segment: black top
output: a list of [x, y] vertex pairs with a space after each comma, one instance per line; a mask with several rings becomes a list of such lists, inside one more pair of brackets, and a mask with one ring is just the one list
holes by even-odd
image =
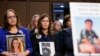
[[55, 37], [51, 35], [47, 35], [47, 36], [43, 34], [40, 34], [32, 33], [32, 31], [30, 32], [31, 36], [30, 38], [32, 43], [33, 49], [35, 52], [31, 55], [36, 56], [42, 56], [40, 53], [39, 46], [39, 42], [55, 42], [54, 38]]
[[67, 29], [64, 29], [60, 32], [57, 34], [56, 35], [56, 48], [58, 56], [74, 56], [73, 53], [73, 45], [72, 36], [72, 32], [70, 28], [65, 28]]
[[81, 32], [81, 42], [83, 38], [87, 38], [91, 43], [94, 43], [93, 39], [94, 41], [94, 38], [98, 38], [98, 36], [95, 32], [94, 30], [89, 31], [85, 29], [84, 28]]

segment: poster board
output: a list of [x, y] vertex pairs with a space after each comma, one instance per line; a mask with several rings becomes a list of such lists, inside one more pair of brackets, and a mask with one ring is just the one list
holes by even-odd
[[[100, 23], [100, 3], [89, 3], [75, 2], [70, 2], [70, 11], [72, 26], [72, 31], [73, 39], [74, 53], [75, 56], [100, 56], [100, 50], [99, 52], [100, 48], [100, 44], [99, 46], [100, 43], [99, 41], [100, 41], [99, 39], [100, 35], [100, 25], [99, 27]], [[86, 30], [84, 30], [85, 34], [83, 32], [84, 37], [87, 37], [85, 38], [89, 38], [89, 35], [88, 37], [86, 36], [89, 34], [85, 33], [87, 32], [86, 28], [88, 28], [90, 26], [93, 31], [94, 33], [91, 35], [94, 36], [93, 34], [95, 33], [95, 35], [97, 36], [93, 37], [93, 41], [94, 43], [87, 42], [90, 43], [90, 45], [84, 43], [84, 41], [81, 35], [83, 29], [84, 29]], [[88, 20], [92, 21], [92, 25], [91, 26], [89, 24], [88, 27], [85, 25], [87, 25], [86, 22]], [[86, 41], [88, 40], [86, 39], [84, 38]], [[88, 50], [87, 51], [87, 52], [84, 51]], [[88, 39], [89, 41], [91, 40]], [[98, 38], [98, 42], [97, 40]]]

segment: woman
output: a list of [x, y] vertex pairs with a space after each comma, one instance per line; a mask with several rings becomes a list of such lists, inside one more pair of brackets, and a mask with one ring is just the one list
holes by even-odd
[[4, 55], [5, 56], [9, 56], [12, 54], [7, 51], [7, 46], [6, 35], [17, 35], [24, 34], [25, 36], [26, 45], [25, 48], [26, 46], [25, 52], [17, 54], [19, 55], [17, 56], [25, 56], [29, 55], [32, 51], [32, 48], [30, 43], [31, 43], [29, 39], [29, 32], [26, 28], [20, 27], [18, 25], [18, 17], [16, 13], [13, 9], [8, 9], [5, 14], [4, 16], [3, 23], [3, 27], [4, 28], [0, 29], [0, 54]]
[[60, 21], [58, 20], [54, 22], [53, 28], [54, 34], [55, 34], [62, 30], [62, 25]]
[[38, 34], [33, 35], [31, 38], [32, 43], [34, 46], [35, 53], [32, 53], [36, 56], [42, 56], [40, 53], [40, 48], [39, 50], [40, 45], [39, 47], [39, 42], [54, 42], [54, 38], [51, 33], [51, 20], [47, 14], [42, 14], [44, 15], [41, 15], [38, 21]]
[[[31, 21], [33, 22], [31, 22], [32, 26], [31, 24], [32, 28], [30, 31], [30, 36], [31, 36], [37, 33], [38, 33], [38, 28], [37, 30], [38, 26], [38, 22], [40, 15], [39, 14], [35, 14], [35, 16], [34, 14]], [[33, 34], [31, 34], [32, 32]]]
[[22, 41], [18, 38], [13, 38], [11, 42], [11, 52], [14, 53], [22, 53], [24, 51], [23, 46], [23, 45]]

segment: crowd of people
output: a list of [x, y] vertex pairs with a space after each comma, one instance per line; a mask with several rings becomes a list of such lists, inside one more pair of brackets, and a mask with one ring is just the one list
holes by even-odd
[[19, 20], [20, 20], [16, 12], [14, 12], [16, 11], [12, 9], [8, 9], [5, 13], [3, 20], [3, 26], [1, 26], [0, 31], [0, 56], [11, 56], [15, 55], [7, 51], [7, 46], [6, 35], [17, 35], [24, 34], [25, 36], [25, 51], [21, 53], [17, 53], [17, 56], [29, 56], [27, 55], [32, 56], [43, 56], [44, 54], [42, 55], [40, 52], [40, 48], [39, 43], [42, 42], [54, 42], [55, 54], [52, 56], [74, 56], [73, 52], [73, 48], [72, 35], [71, 24], [70, 15], [66, 15], [63, 20], [63, 24], [58, 20], [52, 21], [51, 17], [49, 15], [45, 14], [40, 15], [38, 14], [33, 15], [31, 22], [31, 26], [29, 25], [30, 26], [26, 28], [19, 25]]

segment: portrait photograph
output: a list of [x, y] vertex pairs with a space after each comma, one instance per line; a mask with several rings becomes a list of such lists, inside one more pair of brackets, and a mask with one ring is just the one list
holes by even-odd
[[[76, 56], [100, 56], [100, 25], [99, 27], [100, 23], [99, 24], [100, 21], [100, 12], [99, 14], [100, 9], [96, 9], [98, 8], [96, 7], [93, 6], [99, 6], [100, 6], [100, 4], [96, 3], [71, 3], [70, 6], [71, 17], [72, 27], [73, 42], [74, 54]], [[75, 9], [74, 11], [73, 6], [77, 8]], [[74, 13], [77, 12], [76, 14]], [[99, 8], [100, 8], [100, 7], [98, 7]]]
[[11, 53], [23, 53], [25, 50], [25, 40], [24, 35], [6, 35], [7, 41], [7, 51]]
[[[90, 54], [95, 54], [100, 55], [100, 30], [99, 32], [100, 26], [98, 26], [100, 19], [99, 20], [100, 17], [95, 18], [97, 17], [76, 17], [76, 18], [73, 24], [76, 25], [73, 27], [75, 27], [73, 31], [74, 31], [73, 34], [75, 38], [74, 39], [74, 46], [78, 53], [83, 54], [92, 55]], [[95, 20], [96, 19], [98, 20]]]
[[55, 52], [55, 49], [54, 42], [39, 42], [39, 48], [40, 46], [39, 50], [40, 48], [40, 54], [44, 56], [54, 56]]

